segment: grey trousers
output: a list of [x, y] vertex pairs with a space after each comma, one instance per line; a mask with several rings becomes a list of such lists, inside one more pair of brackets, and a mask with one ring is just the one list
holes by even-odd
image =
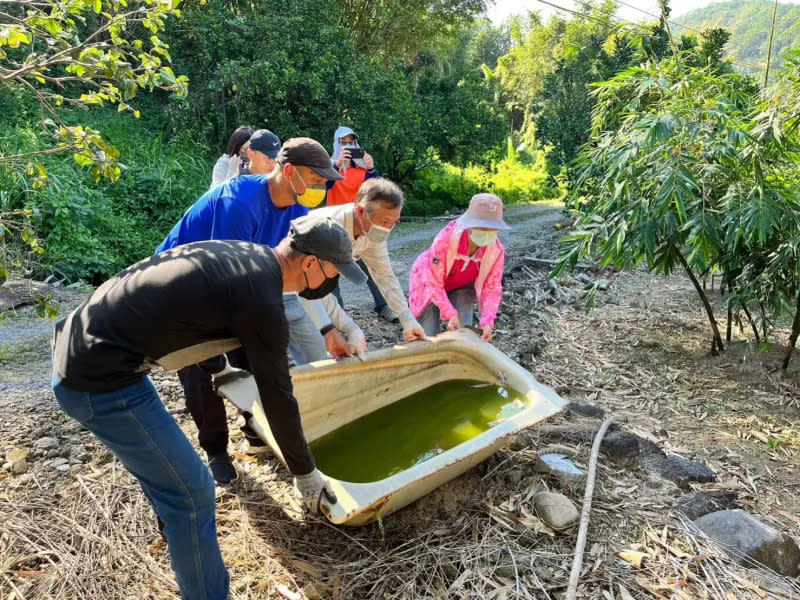
[[[447, 294], [448, 298], [458, 312], [458, 316], [462, 326], [472, 325], [474, 320], [474, 307], [476, 300], [474, 285], [473, 284], [450, 291]], [[440, 309], [432, 302], [425, 307], [418, 320], [427, 336], [433, 336], [439, 333], [442, 327]]]

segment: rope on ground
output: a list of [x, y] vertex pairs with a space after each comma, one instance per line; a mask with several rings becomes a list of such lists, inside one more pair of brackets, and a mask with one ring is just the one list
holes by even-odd
[[583, 562], [583, 558], [587, 537], [593, 493], [595, 483], [598, 457], [601, 443], [607, 430], [614, 420], [614, 417], [610, 417], [603, 422], [594, 439], [590, 459], [578, 534], [571, 572], [566, 593], [565, 600], [575, 600]]

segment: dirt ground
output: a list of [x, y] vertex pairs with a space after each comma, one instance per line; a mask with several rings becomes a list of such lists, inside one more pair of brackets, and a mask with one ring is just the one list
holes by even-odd
[[[510, 250], [495, 344], [569, 401], [592, 404], [623, 420], [623, 428], [655, 442], [665, 451], [703, 463], [716, 472], [716, 482], [688, 485], [693, 490], [735, 491], [740, 506], [800, 540], [800, 355], [785, 376], [778, 368], [788, 331], [778, 330], [768, 346], [757, 347], [737, 327], [727, 353], [712, 358], [705, 314], [688, 281], [679, 276], [656, 277], [644, 272], [622, 273], [589, 271], [588, 277], [608, 280], [593, 313], [583, 311], [583, 283], [573, 274], [550, 284], [545, 267], [523, 262], [522, 257], [554, 258], [564, 216], [558, 206], [536, 205], [508, 211], [515, 230], [504, 241]], [[218, 489], [218, 525], [221, 548], [231, 573], [231, 598], [454, 599], [564, 598], [577, 531], [556, 534], [536, 517], [532, 494], [543, 485], [562, 492], [580, 506], [583, 488], [565, 488], [535, 472], [538, 432], [522, 437], [483, 464], [380, 523], [357, 529], [337, 528], [321, 519], [302, 517], [291, 493], [290, 476], [273, 458], [245, 456], [234, 409], [229, 411], [240, 478], [230, 489]], [[167, 554], [157, 532], [155, 518], [133, 480], [94, 438], [60, 413], [49, 389], [50, 372], [47, 342], [52, 325], [25, 308], [0, 314], [0, 457], [7, 461], [0, 471], [0, 600], [178, 598]], [[798, 583], [735, 566], [698, 537], [669, 509], [686, 490], [634, 466], [615, 463], [601, 456], [578, 598], [620, 600], [651, 598], [800, 598]], [[415, 257], [445, 222], [405, 223], [392, 236], [392, 258], [400, 280], [405, 280]], [[373, 316], [367, 291], [345, 288], [345, 304], [366, 332], [372, 349], [399, 342], [400, 329]], [[165, 402], [191, 440], [196, 443], [196, 431], [184, 408], [177, 377], [159, 372], [153, 378]], [[547, 424], [577, 429], [598, 427], [600, 420], [565, 413]], [[86, 297], [86, 291], [57, 289], [53, 292], [64, 313]], [[577, 465], [586, 468], [590, 444], [569, 444]], [[25, 472], [13, 473], [10, 463], [27, 453]], [[724, 317], [723, 301], [713, 293], [718, 318]]]

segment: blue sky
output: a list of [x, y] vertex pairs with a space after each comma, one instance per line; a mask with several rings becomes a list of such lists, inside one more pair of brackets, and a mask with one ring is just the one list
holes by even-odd
[[[528, 10], [537, 10], [546, 16], [559, 11], [537, 0], [496, 0], [494, 5], [487, 12], [490, 18], [496, 23], [501, 23], [511, 15], [524, 13]], [[670, 19], [679, 22], [679, 16], [697, 8], [711, 4], [713, 0], [670, 0], [669, 4], [672, 9]], [[659, 14], [658, 0], [625, 0], [625, 3], [654, 14]], [[621, 5], [617, 15], [622, 18], [638, 22], [643, 19], [650, 19], [647, 15], [635, 9]], [[581, 8], [581, 4], [572, 0], [549, 0], [547, 1], [571, 9]], [[781, 4], [786, 3], [798, 3], [800, 0], [789, 2], [781, 0]]]

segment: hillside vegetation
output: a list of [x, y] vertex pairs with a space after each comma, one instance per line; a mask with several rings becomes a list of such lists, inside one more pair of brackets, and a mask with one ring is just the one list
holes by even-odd
[[[707, 28], [723, 28], [729, 31], [731, 36], [726, 48], [729, 56], [738, 60], [765, 65], [767, 61], [769, 33], [771, 28], [774, 3], [769, 0], [733, 0], [726, 2], [718, 2], [676, 17], [675, 22], [701, 31]], [[800, 5], [786, 4], [780, 3], [777, 9], [772, 57], [772, 68], [779, 68], [783, 65], [782, 52], [787, 49], [800, 43], [800, 27], [795, 27], [800, 20]], [[740, 65], [742, 70], [749, 73], [763, 73], [763, 68]], [[678, 28], [679, 33], [689, 35], [694, 32]]]

